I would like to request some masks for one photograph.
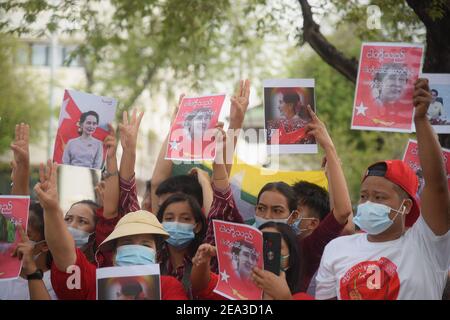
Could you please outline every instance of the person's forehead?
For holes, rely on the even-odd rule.
[[[182,215],[182,214],[193,215],[191,208],[187,201],[180,201],[178,202],[172,203],[169,205],[167,207],[164,213],[164,214],[168,213],[172,213]]]
[[[88,219],[93,219],[93,213],[92,209],[89,205],[81,203],[77,204],[76,204],[73,206],[68,210],[67,215],[82,217]]]
[[[282,194],[280,192],[276,191],[269,190],[262,193],[259,200],[259,204],[262,204],[268,206],[279,206],[286,207],[287,203],[287,201],[286,197]]]
[[[376,176],[369,176],[362,182],[361,187],[361,192],[367,191],[368,192],[378,192],[391,193],[392,191],[396,191],[396,185],[384,177]]]
[[[92,115],[88,115],[86,118],[86,121],[95,121],[96,122],[97,121],[96,117]]]

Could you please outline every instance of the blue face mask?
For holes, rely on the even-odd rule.
[[[115,258],[115,266],[126,266],[141,265],[154,264],[155,262],[156,253],[154,249],[145,246],[139,245],[123,245],[119,247],[118,246]]]
[[[402,202],[403,211],[395,210],[390,207],[383,204],[375,203],[369,201],[365,201],[367,202],[358,205],[357,209],[357,213],[353,220],[354,223],[361,229],[369,234],[373,235],[377,235],[383,232],[389,228],[393,223],[399,213],[404,215],[405,209]],[[391,210],[397,213],[392,220],[388,217]]]
[[[170,238],[165,241],[170,245],[178,249],[183,249],[189,246],[190,243],[194,240],[195,236],[194,231],[193,233],[194,226],[193,224],[174,222],[163,222],[163,226],[165,230],[170,234]]]
[[[87,244],[88,241],[91,234],[91,233],[86,232],[72,227],[68,227],[68,230],[71,234],[75,242],[77,248],[80,248]]]

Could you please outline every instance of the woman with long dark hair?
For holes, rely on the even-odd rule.
[[[203,243],[207,228],[206,219],[196,199],[186,194],[177,193],[172,195],[163,202],[158,212],[157,217],[171,237],[160,244],[160,248],[157,261],[161,264],[161,273],[164,275],[171,275],[180,280],[189,296],[190,292],[190,275],[192,267],[192,260],[199,246]]]

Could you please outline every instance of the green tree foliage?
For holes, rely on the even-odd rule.
[[[193,89],[206,88],[211,89],[213,80],[228,79],[237,79],[241,75],[239,70],[248,69],[246,74],[250,74],[249,69],[267,59],[262,58],[259,52],[267,32],[268,24],[259,24],[254,28],[250,26],[255,22],[263,19],[258,18],[258,8],[265,9],[264,5],[259,5],[259,0],[244,1],[160,0],[60,1],[20,1],[10,0],[0,4],[0,28],[12,33],[40,35],[53,30],[82,39],[78,48],[72,56],[79,55],[86,71],[87,83],[85,90],[118,98],[120,102],[118,117],[122,111],[131,107],[145,89],[149,89],[151,93],[160,92],[161,88],[167,91],[170,99],[177,86],[188,87]],[[15,24],[9,18],[12,13],[21,13],[24,18],[21,23]],[[46,22],[41,26],[35,22],[39,20]],[[243,18],[244,13],[248,19]]]
[[[300,78],[315,78],[315,91],[317,111],[318,115],[325,123],[334,142],[341,160],[353,202],[356,203],[359,197],[359,193],[361,178],[367,167],[377,161],[391,159],[401,159],[409,136],[408,134],[350,130],[355,88],[355,85],[333,69],[318,56],[314,54],[302,54],[289,66],[289,76]],[[359,53],[360,43],[351,36],[353,33],[351,28],[346,27],[340,29],[330,38],[341,46],[349,55]],[[305,161],[310,167],[318,169],[321,162],[322,153],[316,156],[301,156],[300,161]],[[291,157],[290,162],[295,163]]]
[[[0,33],[0,71],[0,150],[0,154],[8,149],[14,137],[15,125],[22,122],[27,123],[31,126],[31,139],[37,142],[42,132],[46,130],[48,113],[45,100],[37,88],[35,80],[31,75],[23,70],[18,69],[14,64],[13,58],[16,56],[17,45],[13,39]]]

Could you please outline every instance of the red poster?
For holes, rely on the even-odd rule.
[[[18,244],[22,240],[19,232],[18,225],[22,225],[26,232],[27,227],[30,199],[28,196],[0,196],[0,281],[13,279],[18,277],[21,271],[22,263],[17,257],[11,257],[11,255]]]
[[[406,132],[412,132],[414,107],[412,101],[414,84],[418,77],[421,70],[423,51],[423,45],[400,43],[363,43],[361,50],[352,121],[352,129],[379,131]]]
[[[187,161],[200,160],[213,160],[215,156],[215,143],[213,140],[215,133],[214,129],[217,124],[221,109],[225,98],[225,94],[220,94],[191,98],[185,98],[181,101],[177,115],[173,123],[170,131],[168,147],[166,155],[166,159]]]
[[[117,102],[115,99],[71,90],[65,90],[64,97],[59,119],[59,124],[55,142],[53,161],[62,164],[84,167],[95,169],[101,169],[106,155],[106,149],[102,143],[109,134],[108,125],[114,121]]]
[[[419,198],[425,184],[424,182],[423,175],[419,159],[418,152],[418,148],[417,141],[413,140],[409,140],[408,144],[403,157],[403,161],[409,165],[413,169],[417,176],[419,180],[419,186],[417,195]],[[450,150],[442,148],[443,157],[446,169],[449,189],[450,189],[450,161],[447,159],[450,159]]]
[[[251,277],[252,270],[255,266],[263,270],[263,239],[261,231],[250,226],[246,225],[214,220],[213,222],[219,268],[219,280],[214,291],[219,294],[229,299],[236,300],[260,300],[262,297],[262,289],[260,289],[252,282]]]

